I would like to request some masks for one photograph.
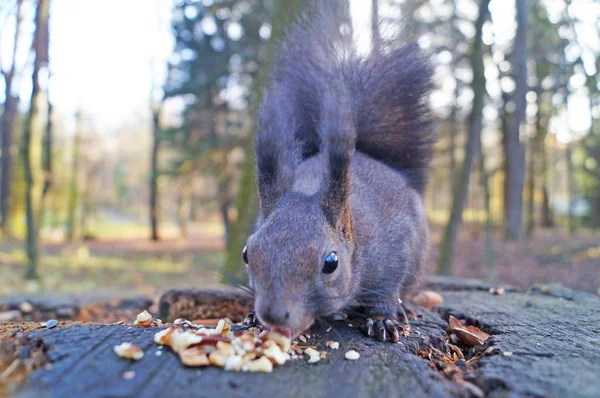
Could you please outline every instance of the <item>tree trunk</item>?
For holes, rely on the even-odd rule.
[[[189,183],[186,181],[184,181],[180,189],[178,198],[177,203],[177,221],[180,233],[180,239],[186,239],[188,235],[188,223],[190,212],[189,206],[190,200],[190,191],[188,188]]]
[[[576,229],[575,221],[574,208],[574,198],[575,186],[574,177],[575,179],[572,157],[572,142],[567,145],[565,151],[565,155],[567,167],[567,186],[568,208],[568,230],[569,234],[574,234]]]
[[[4,112],[1,117],[2,130],[1,131],[1,140],[2,152],[0,178],[0,223],[3,234],[8,232],[9,219],[11,204],[12,160],[15,152],[15,148],[13,141],[14,130],[16,125],[15,120],[15,116],[18,100],[15,96],[7,95],[5,102],[5,107]],[[7,89],[8,93],[12,84],[12,79],[6,79]]]
[[[520,139],[520,127],[525,119],[527,86],[527,24],[528,4],[527,0],[516,0],[517,14],[517,29],[513,49],[513,66],[516,88],[512,98],[515,108],[513,116],[507,127],[506,147],[505,156],[506,160],[505,179],[506,200],[505,229],[505,237],[508,241],[521,239],[523,230],[522,225],[525,151]]]
[[[526,234],[528,238],[532,238],[535,228],[535,194],[536,186],[535,182],[536,176],[536,164],[539,156],[541,143],[540,142],[543,136],[542,129],[542,117],[541,113],[542,105],[542,90],[537,86],[536,93],[536,101],[537,109],[535,123],[535,127],[536,131],[534,136],[529,145],[528,182],[527,222],[527,227]],[[538,75],[538,85],[539,83],[539,72]]]
[[[448,172],[449,176],[449,181],[453,181],[453,178],[456,172],[456,147],[459,130],[458,111],[458,107],[457,103],[454,103],[451,110],[450,119],[451,127],[450,125],[449,148],[449,168]],[[458,88],[456,88],[454,100],[456,101],[458,97]],[[452,184],[449,184],[451,191],[452,189]],[[457,87],[458,85],[458,79],[457,81]]]
[[[458,104],[458,99],[460,92],[460,80],[456,77],[460,59],[459,58],[459,54],[456,47],[460,39],[458,33],[456,10],[457,9],[456,0],[454,0],[453,3],[454,12],[450,22],[452,42],[455,46],[451,67],[452,76],[454,76],[455,82],[455,86],[453,96],[453,102],[450,115],[450,121],[449,152],[449,181],[454,181],[453,178],[456,172],[456,150],[460,124],[458,118],[458,113],[459,109]],[[453,187],[451,183],[449,184],[450,194],[452,194]]]
[[[243,277],[243,263],[241,259],[241,253],[247,239],[254,229],[258,214],[258,201],[257,190],[254,178],[255,162],[253,134],[249,134],[244,147],[245,158],[240,182],[236,207],[237,218],[231,222],[229,237],[227,241],[227,253],[221,279],[226,283],[233,275]],[[297,14],[301,10],[305,8],[310,0],[275,0],[274,4],[272,33],[268,47],[266,59],[270,61],[273,50],[273,44],[280,40],[286,26]],[[263,85],[265,76],[259,74],[256,85],[258,93]],[[255,114],[256,113],[260,100],[260,95],[253,104]]]
[[[76,229],[81,239],[85,240],[90,238],[89,225],[93,210],[92,193],[92,183],[94,174],[89,159],[86,155],[85,149],[87,146],[84,141],[84,154],[80,158],[79,162],[80,162],[79,168],[80,172],[83,177],[79,184],[80,208],[80,216],[78,220],[78,226]]]
[[[238,197],[236,206],[237,212],[237,218],[234,222],[230,222],[227,244],[227,251],[226,262],[223,271],[222,280],[225,282],[230,280],[231,276],[240,274],[240,270],[242,266],[241,256],[242,250],[248,237],[252,232],[258,212],[258,201],[257,190],[254,178],[255,162],[255,158],[253,140],[248,138],[245,149],[245,159],[239,189]]]
[[[224,227],[224,237],[226,242],[229,238],[230,232],[230,226],[231,224],[229,216],[229,207],[230,207],[228,202],[221,202],[219,206],[222,220]]]
[[[493,223],[491,211],[491,194],[489,184],[490,175],[487,171],[485,164],[485,158],[482,145],[480,140],[479,153],[479,172],[481,185],[483,189],[484,207],[486,216],[485,225],[485,253],[487,269],[487,280],[491,283],[495,283],[497,279],[496,257],[493,239]]]
[[[149,211],[151,230],[151,240],[158,241],[160,238],[158,222],[159,213],[158,198],[158,157],[160,145],[159,129],[160,115],[160,107],[156,107],[152,109],[153,144],[152,142],[151,162],[150,185]]]
[[[550,196],[548,186],[548,172],[547,155],[545,142],[545,138],[546,134],[544,134],[544,138],[540,140],[540,147],[541,173],[541,179],[542,198],[541,221],[541,226],[545,228],[550,228],[554,226],[554,222],[553,217],[550,200]]]
[[[199,221],[200,214],[199,213],[198,199],[197,195],[193,194],[191,197],[190,201],[189,218],[192,222],[196,222]]]
[[[535,213],[534,209],[535,205],[534,201],[535,191],[535,161],[537,149],[536,148],[537,144],[534,138],[529,144],[529,154],[527,176],[527,225],[526,234],[527,238],[532,238],[535,227]]]
[[[440,248],[440,255],[437,272],[446,275],[452,274],[452,266],[454,259],[455,244],[462,221],[462,216],[469,190],[469,182],[473,161],[480,147],[485,89],[485,82],[483,56],[482,27],[489,14],[488,8],[490,0],[481,0],[478,18],[476,24],[476,32],[472,48],[471,61],[473,76],[472,86],[474,95],[471,113],[469,118],[468,137],[465,146],[465,155],[461,169],[453,188],[453,201],[450,216]]]
[[[44,182],[42,194],[42,200],[40,214],[40,219],[43,223],[46,211],[49,207],[49,196],[48,194],[52,186],[52,160],[53,138],[52,122],[53,106],[48,97],[48,104],[47,123],[45,131],[43,146],[44,155],[43,156],[43,176]]]
[[[16,17],[16,26],[14,44],[10,68],[7,72],[1,71],[5,79],[5,101],[4,112],[0,118],[1,148],[0,173],[0,228],[3,234],[7,233],[9,224],[8,221],[10,215],[12,170],[12,159],[16,152],[16,148],[13,142],[14,132],[16,127],[15,118],[18,106],[19,98],[12,95],[16,67],[15,58],[19,42],[20,31],[22,18],[21,15],[21,6],[24,0],[17,0]]]
[[[535,228],[535,203],[536,177],[539,172],[539,165],[541,149],[545,138],[545,134],[542,129],[542,110],[543,104],[542,100],[544,92],[541,86],[541,82],[546,74],[543,70],[542,64],[546,61],[544,57],[540,57],[542,53],[540,46],[540,41],[542,37],[542,32],[535,31],[532,36],[532,40],[531,47],[536,66],[535,69],[536,85],[535,89],[536,99],[535,136],[530,141],[530,149],[528,178],[528,199],[527,226],[526,233],[528,238],[532,238]],[[532,12],[536,14],[540,12],[538,3],[534,3]]]
[[[73,142],[73,148],[72,169],[68,211],[67,234],[67,241],[72,242],[78,238],[77,218],[77,213],[79,205],[79,190],[80,160],[81,144],[83,133],[83,117],[81,109],[77,114],[77,126]]]
[[[400,337],[400,344],[376,343],[362,334],[354,319],[338,322],[319,322],[310,329],[308,345],[321,347],[328,356],[316,364],[307,364],[305,360],[289,361],[269,374],[255,374],[228,372],[213,366],[195,368],[182,365],[177,353],[170,349],[158,350],[153,341],[155,334],[165,328],[147,328],[113,324],[61,325],[49,330],[34,323],[13,324],[7,327],[24,329],[14,339],[6,332],[3,357],[20,365],[18,375],[8,375],[19,380],[26,379],[26,369],[33,369],[25,381],[15,389],[8,387],[12,397],[128,397],[139,398],[157,396],[248,397],[470,397],[564,397],[597,398],[600,349],[596,339],[600,315],[600,306],[597,296],[559,286],[535,286],[529,293],[519,292],[513,287],[505,286],[507,295],[491,295],[488,290],[496,286],[480,282],[440,278],[426,285],[427,290],[439,291],[445,301],[435,312],[408,304],[408,308],[423,315],[411,321],[413,332]],[[168,291],[160,300],[160,318],[167,323],[177,318],[200,319],[228,317],[236,322],[254,306],[251,298],[226,292]],[[451,314],[468,325],[475,324],[494,335],[483,344],[471,348],[462,343],[450,346],[447,335],[448,322]],[[131,342],[143,348],[145,355],[141,362],[128,361],[114,354],[111,348],[124,342]],[[343,359],[349,347],[361,353],[358,362]],[[457,354],[470,358],[468,371],[460,370],[463,360],[452,363]],[[341,349],[333,350],[326,348],[326,340],[338,340]],[[245,331],[243,327],[234,324],[231,331]],[[452,336],[466,336],[455,331]]]
[[[39,247],[39,236],[40,222],[39,218],[43,187],[43,177],[41,167],[41,127],[42,123],[40,111],[41,91],[39,75],[42,68],[48,65],[48,36],[49,0],[39,0],[36,9],[36,26],[33,44],[35,55],[34,67],[32,75],[32,83],[31,104],[28,119],[24,130],[22,147],[26,186],[26,225],[27,229],[26,244],[28,259],[28,264],[25,274],[26,279],[38,279]]]

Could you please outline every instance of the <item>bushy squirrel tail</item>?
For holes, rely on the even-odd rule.
[[[414,189],[422,193],[426,183],[428,166],[434,142],[428,97],[432,84],[433,68],[416,43],[404,43],[400,40],[394,40],[369,54],[360,54],[357,50],[347,6],[340,2],[314,0],[309,14],[300,17],[277,46],[269,82],[265,91],[258,122],[256,136],[259,192],[263,201],[273,202],[284,185],[290,186],[291,171],[303,160],[320,153],[327,153],[329,158],[329,176],[343,175],[343,171],[334,167],[350,167],[348,162],[333,161],[337,153],[357,150],[399,171]],[[345,148],[333,148],[331,142],[336,142]],[[341,136],[332,141],[330,134]],[[341,115],[349,120],[339,121]],[[337,131],[341,125],[344,131]]]
[[[429,94],[432,83],[432,67],[421,53],[417,44],[411,42],[389,52],[371,57],[363,62],[359,70],[359,85],[354,94],[358,96],[356,110],[356,119],[358,135],[356,149],[400,171],[414,189],[422,193],[427,181],[427,171],[432,154],[434,139],[429,107]]]

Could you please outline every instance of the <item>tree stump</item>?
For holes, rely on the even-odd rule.
[[[441,305],[431,310],[408,305],[420,317],[411,321],[411,333],[397,344],[377,342],[362,335],[355,319],[322,322],[311,330],[309,344],[323,347],[326,340],[339,341],[340,350],[328,350],[327,358],[315,364],[309,364],[304,360],[291,361],[267,374],[225,372],[217,368],[187,368],[180,364],[179,358],[167,348],[161,350],[153,341],[153,335],[160,329],[118,325],[78,325],[30,332],[26,337],[44,352],[50,365],[37,367],[12,393],[18,397],[67,397],[72,396],[107,397],[196,396],[206,397],[291,396],[332,397],[399,396],[467,397],[471,396],[600,397],[600,299],[593,295],[574,291],[558,286],[540,286],[525,293],[507,290],[501,295],[491,294],[484,283],[438,280],[433,284],[445,299]],[[450,315],[479,328],[491,336],[484,344],[470,347],[456,343],[464,359],[457,359],[449,348],[447,328]],[[144,351],[145,357],[136,363],[114,355],[113,347],[124,342],[137,343]],[[358,351],[361,357],[356,361],[344,360],[344,353],[350,349]],[[27,349],[17,353],[26,364]]]

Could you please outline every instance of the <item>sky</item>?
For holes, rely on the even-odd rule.
[[[97,130],[117,131],[125,125],[149,122],[150,95],[153,85],[159,87],[166,74],[166,62],[172,50],[173,40],[170,31],[170,19],[172,0],[51,0],[50,42],[51,74],[50,83],[51,100],[68,130],[74,129],[74,113],[82,108]],[[587,97],[578,91],[570,101],[570,113],[555,123],[556,133],[566,139],[570,137],[569,130],[584,131],[589,127],[589,113],[586,105]],[[507,0],[492,0],[490,7],[494,15],[493,37],[500,42],[511,43],[514,29],[514,7],[506,7]],[[588,22],[580,28],[580,35],[587,38],[590,49],[600,51],[597,24],[594,32],[594,19],[600,20],[600,7],[592,0],[575,0],[577,17]],[[360,35],[358,43],[366,52],[369,45],[368,29],[370,14],[370,0],[351,0],[351,12]],[[30,70],[25,70],[21,87],[24,107],[31,88]],[[434,97],[434,108],[444,106],[452,98],[443,92]],[[11,53],[10,40],[0,42],[0,62]],[[477,12],[469,0],[458,0],[463,12],[469,15]],[[20,66],[25,65],[29,55],[28,46],[23,45],[17,58]],[[0,22],[5,24],[6,38],[14,28],[13,18],[6,19],[0,12]],[[23,40],[29,42],[34,24],[26,23],[23,27]],[[561,0],[543,0],[558,12]],[[25,12],[33,15],[33,6],[26,0]],[[440,85],[446,88],[450,79],[442,75]],[[442,4],[442,0],[429,0],[433,5]],[[381,6],[381,13],[390,11]]]
[[[55,108],[64,119],[68,129],[74,127],[73,116],[80,107],[99,130],[114,130],[125,124],[130,124],[140,119],[148,120],[150,102],[149,98],[153,79],[159,87],[166,75],[166,61],[172,50],[173,41],[170,32],[171,0],[52,0],[50,12],[50,56],[51,62],[50,95]],[[21,86],[25,97],[31,90],[30,71],[26,71]],[[21,66],[27,58],[27,49],[18,56]],[[30,36],[34,27],[25,25],[24,36]],[[8,44],[2,43],[2,56],[10,51]],[[25,12],[34,12],[28,6]]]

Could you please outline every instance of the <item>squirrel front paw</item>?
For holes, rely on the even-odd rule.
[[[404,331],[404,329],[401,323],[395,320],[387,318],[379,319],[367,318],[363,326],[363,331],[367,336],[375,338],[380,341],[390,341],[395,343],[399,341],[400,334]]]

